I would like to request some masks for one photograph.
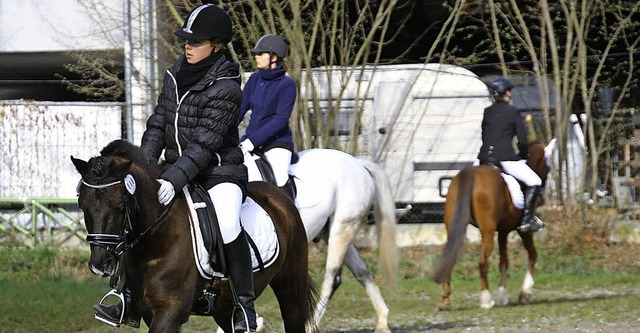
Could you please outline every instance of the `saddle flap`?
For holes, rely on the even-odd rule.
[[[194,210],[197,215],[198,222],[202,237],[202,240],[206,249],[209,253],[210,261],[212,268],[215,272],[226,273],[226,267],[225,258],[223,250],[223,242],[216,215],[214,207],[206,190],[200,185],[196,183],[188,186],[189,192]]]

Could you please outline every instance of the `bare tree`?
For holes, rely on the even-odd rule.
[[[338,0],[290,1],[279,1],[273,0],[261,1],[247,0],[230,4],[220,3],[228,9],[236,24],[244,29],[237,29],[243,50],[236,50],[240,59],[252,59],[249,50],[262,34],[269,33],[279,34],[290,42],[290,53],[288,60],[290,67],[289,75],[299,84],[298,98],[291,125],[295,130],[295,143],[299,150],[315,147],[332,147],[355,153],[357,149],[358,134],[361,126],[359,119],[363,110],[363,100],[356,100],[350,124],[351,137],[345,141],[335,141],[333,135],[340,112],[343,94],[349,80],[369,66],[375,66],[379,63],[381,50],[385,44],[390,20],[397,1],[393,0],[375,1],[368,0],[352,1]],[[314,77],[318,73],[325,74],[329,87],[338,82],[339,90],[328,89],[324,91],[328,94],[325,101],[321,101],[321,90],[327,87],[318,87]],[[361,90],[366,92],[369,88],[364,81]]]
[[[590,170],[584,169],[578,179],[584,179],[588,170],[592,176],[588,189],[594,194],[597,183],[599,159],[603,151],[610,149],[605,144],[611,122],[615,119],[623,98],[637,81],[632,74],[637,61],[632,58],[637,51],[639,34],[637,22],[639,3],[634,1],[613,0],[555,1],[540,0],[536,1],[492,0],[487,3],[479,1],[472,3],[477,10],[465,13],[477,22],[486,22],[482,18],[487,12],[492,26],[483,30],[488,42],[488,49],[495,49],[503,75],[525,67],[521,64],[529,62],[528,70],[536,79],[540,92],[546,139],[552,135],[557,136],[560,162],[553,174],[556,186],[555,193],[563,204],[570,205],[576,196],[569,180],[572,176],[566,167],[568,162],[566,130],[570,115],[575,112],[574,105],[580,105],[587,117],[583,135],[587,136],[590,159]],[[620,94],[600,133],[594,131],[594,103],[597,99],[598,88],[615,80],[623,83],[618,87]],[[613,61],[611,53],[614,49],[627,51],[628,60],[622,63]],[[554,100],[549,103],[550,92],[546,83],[547,78],[551,79],[555,91]]]

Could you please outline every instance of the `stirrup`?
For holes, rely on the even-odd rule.
[[[529,222],[522,224],[516,227],[516,229],[520,232],[535,232],[540,230],[544,228],[545,226],[543,222],[536,216],[534,215],[529,221]],[[533,227],[534,225],[538,226],[534,229],[532,229],[532,225]]]
[[[234,332],[251,333],[255,333],[257,328],[255,329],[251,328],[248,319],[247,310],[240,305],[234,307],[231,318],[232,322],[232,327],[234,330]],[[236,312],[242,312],[242,318],[240,322],[236,322]],[[258,317],[256,312],[256,325]]]
[[[104,295],[98,304],[102,305],[106,298],[110,296],[115,296],[119,298],[122,304],[122,309],[119,322],[116,322],[109,318],[104,317],[99,315],[99,314],[94,312],[94,318],[104,323],[115,327],[119,327],[124,321],[125,309],[126,305],[125,303],[124,294],[120,292],[120,293],[113,289]]]

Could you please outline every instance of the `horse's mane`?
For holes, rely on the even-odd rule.
[[[134,163],[142,165],[145,165],[146,163],[143,151],[140,147],[136,146],[125,140],[115,140],[110,143],[102,149],[100,153],[102,157],[114,156],[121,157],[130,160]]]
[[[125,140],[114,140],[106,146],[100,151],[101,158],[118,157],[134,162],[135,167],[154,178],[159,174],[159,168],[155,165],[149,163],[146,158],[143,150],[139,147]]]

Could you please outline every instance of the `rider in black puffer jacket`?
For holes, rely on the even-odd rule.
[[[234,181],[243,188],[246,181],[246,168],[243,164],[243,155],[238,147],[239,137],[237,126],[237,117],[241,100],[239,65],[228,61],[225,55],[221,55],[208,73],[198,82],[189,89],[179,101],[176,74],[184,63],[181,59],[165,73],[163,84],[163,89],[153,115],[147,120],[147,128],[142,139],[142,147],[150,161],[155,164],[162,151],[166,147],[164,156],[165,162],[172,166],[159,177],[171,182],[175,189],[180,189],[191,180],[199,181],[207,190],[221,181]]]
[[[187,183],[197,182],[206,189],[216,210],[216,216],[225,254],[226,272],[234,292],[234,333],[254,333],[257,326],[255,313],[251,255],[246,235],[240,222],[241,205],[245,197],[248,175],[239,144],[238,120],[242,98],[239,64],[232,62],[225,49],[233,36],[231,17],[223,10],[212,4],[205,4],[192,9],[182,28],[176,30],[175,35],[183,39],[185,52],[163,77],[163,88],[153,113],[147,121],[147,129],[143,135],[141,147],[150,163],[156,164],[164,148],[165,165],[159,179],[158,202],[168,206]],[[118,325],[122,322],[130,326],[139,327],[140,315],[132,296],[125,287],[123,291],[124,301],[110,306],[100,303],[94,306],[97,318],[108,323]]]

